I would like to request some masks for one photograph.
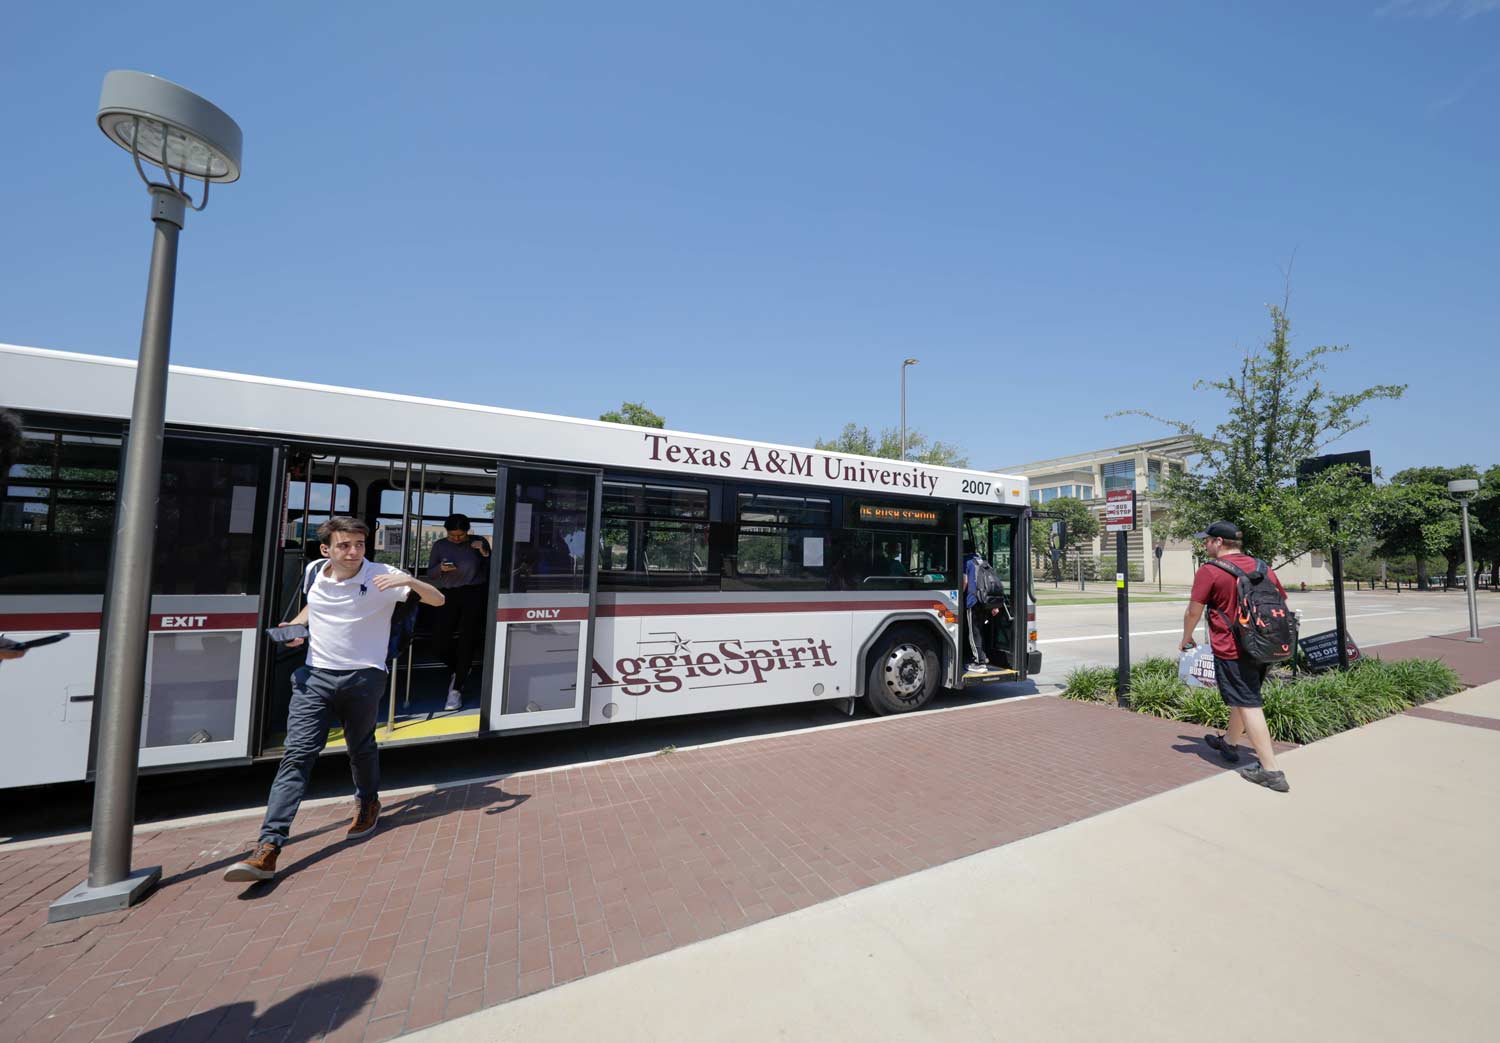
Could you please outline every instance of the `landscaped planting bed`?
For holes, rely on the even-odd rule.
[[[1302,744],[1403,711],[1415,705],[1452,694],[1463,688],[1458,674],[1440,659],[1408,659],[1388,662],[1373,658],[1361,660],[1347,671],[1314,674],[1275,670],[1267,677],[1263,691],[1266,718],[1274,740]],[[1214,689],[1185,686],[1179,679],[1175,660],[1156,656],[1132,665],[1129,708],[1135,711],[1221,729],[1228,727],[1228,710]],[[1080,667],[1069,673],[1062,697],[1114,704],[1117,671],[1106,667]]]

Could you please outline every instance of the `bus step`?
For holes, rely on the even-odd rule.
[[[963,676],[964,683],[985,683],[1019,679],[1019,672],[1013,669],[995,667],[981,671],[966,671]]]

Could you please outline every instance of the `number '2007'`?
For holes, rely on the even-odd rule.
[[[971,480],[962,480],[962,494],[968,494],[987,495],[991,489],[992,483],[988,482],[982,482]]]

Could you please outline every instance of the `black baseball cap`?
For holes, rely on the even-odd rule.
[[[456,530],[469,531],[471,527],[470,519],[465,515],[458,512],[447,517],[444,522],[444,528],[447,530]]]
[[[1243,541],[1243,534],[1239,527],[1228,521],[1216,521],[1208,526],[1205,531],[1195,533],[1193,539],[1203,539],[1214,537],[1237,541]]]

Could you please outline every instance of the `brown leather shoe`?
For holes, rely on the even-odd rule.
[[[230,882],[245,882],[269,880],[274,877],[280,848],[268,842],[259,844],[253,854],[226,869],[223,879]]]
[[[381,805],[377,797],[367,801],[356,799],[357,807],[356,814],[353,821],[346,834],[348,839],[357,839],[368,835],[376,829]]]

